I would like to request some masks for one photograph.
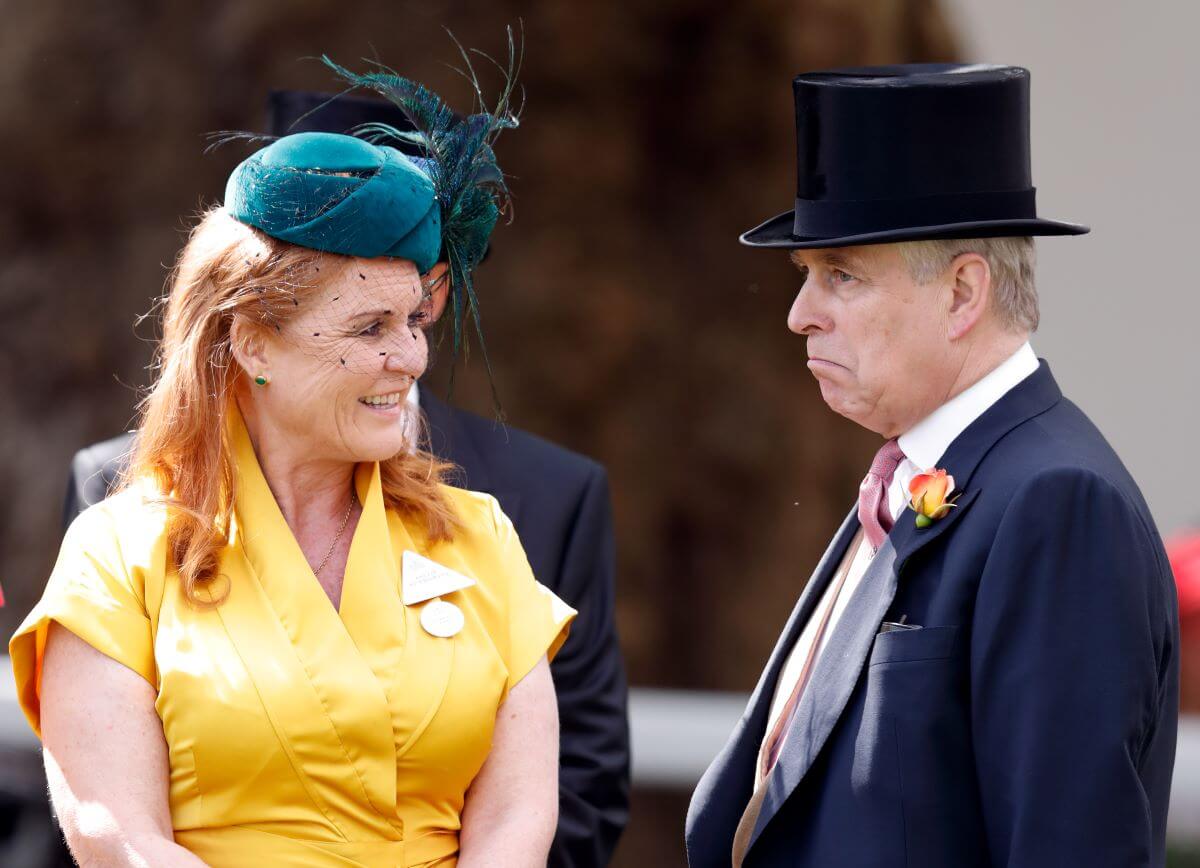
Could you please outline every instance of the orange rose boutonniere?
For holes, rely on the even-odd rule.
[[[945,517],[955,505],[955,501],[959,495],[954,493],[954,479],[943,469],[934,468],[914,477],[908,486],[911,498],[909,507],[917,513],[915,525],[919,528],[927,528],[935,521]]]

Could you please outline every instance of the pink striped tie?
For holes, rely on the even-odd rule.
[[[905,457],[895,438],[886,442],[876,454],[869,471],[860,486],[858,505],[858,516],[868,542],[874,550],[878,550],[894,524],[888,504],[887,491],[897,467]]]

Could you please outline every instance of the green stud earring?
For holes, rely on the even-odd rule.
[[[265,375],[261,375],[256,376],[254,381],[257,385],[262,386],[268,385],[269,379]]]

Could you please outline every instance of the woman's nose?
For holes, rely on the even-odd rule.
[[[419,360],[415,358],[408,358],[402,353],[392,352],[387,354],[384,363],[384,369],[389,372],[404,373],[412,374],[416,370],[420,368]]]

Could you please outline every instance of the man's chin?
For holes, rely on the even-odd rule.
[[[848,396],[843,379],[844,369],[827,370],[821,369],[812,371],[813,377],[817,381],[823,400],[833,408],[836,403],[844,402]]]
[[[861,404],[853,400],[852,396],[829,379],[817,377],[822,398],[830,410],[844,417],[857,424],[862,425]]]
[[[817,377],[818,386],[823,400],[830,409],[841,415],[845,415],[843,408],[845,406],[844,393],[837,385],[826,378],[822,377]]]

